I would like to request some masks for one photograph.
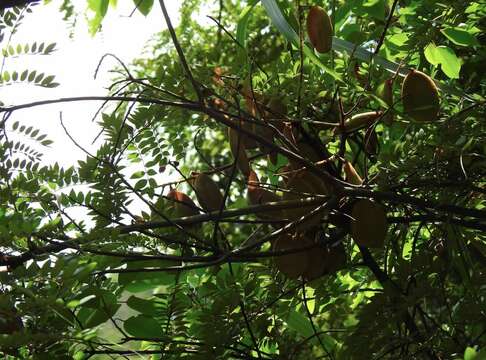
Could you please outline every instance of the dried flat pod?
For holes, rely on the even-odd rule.
[[[340,243],[327,247],[326,264],[326,269],[328,273],[333,273],[345,268],[346,264],[346,251],[343,243],[341,241]]]
[[[289,278],[296,279],[305,273],[308,265],[308,255],[307,251],[298,251],[298,249],[309,246],[309,243],[304,236],[300,235],[282,234],[273,244],[273,251],[295,250],[296,252],[278,256],[275,257],[275,263],[279,271],[286,275]]]
[[[324,9],[318,6],[312,6],[309,11],[307,18],[307,31],[309,39],[311,43],[316,50],[321,53],[326,53],[330,51],[332,47],[332,42],[333,28],[332,24],[331,19],[327,13]]]
[[[306,198],[315,195],[326,195],[328,191],[323,181],[318,177],[309,171],[307,170],[301,170],[293,174],[286,185],[288,191],[284,192],[283,196],[283,200],[296,200]],[[307,215],[317,207],[316,205],[306,205],[284,210],[289,220],[296,220],[301,217]],[[305,226],[315,226],[319,224],[321,218],[321,214],[316,214],[304,222]]]
[[[281,119],[285,117],[287,113],[287,107],[280,97],[272,96],[267,103],[266,106],[268,109],[266,115],[267,118],[272,119]]]
[[[191,198],[184,193],[173,189],[166,195],[169,200],[173,200],[170,205],[173,210],[173,214],[175,218],[188,217],[193,216],[201,214],[200,213],[197,207]],[[183,227],[188,233],[196,236],[200,228],[200,224],[195,224],[193,225],[184,225]]]
[[[349,183],[355,185],[360,185],[364,182],[353,166],[348,160],[345,160],[344,165],[343,163],[343,168],[345,175],[345,180]]]
[[[240,138],[240,142],[241,141],[244,149],[254,149],[258,148],[258,142],[244,133],[241,133]],[[248,132],[253,134],[257,134],[255,127],[256,125],[252,122],[245,120],[240,120],[242,121],[237,120],[233,120],[235,124],[239,126],[244,130]],[[233,130],[236,132],[237,134],[237,130]]]
[[[256,174],[252,169],[248,178],[248,202],[252,205],[260,205],[272,202],[278,202],[282,200],[278,195],[271,191],[262,187]],[[282,210],[274,210],[276,211],[261,212],[256,214],[256,216],[262,219],[269,219],[280,220],[284,218],[284,214]]]
[[[335,128],[334,133],[339,134],[343,132],[348,133],[367,127],[373,124],[376,120],[382,116],[383,112],[381,111],[371,111],[373,112],[368,112],[357,114],[346,120],[345,120],[343,129],[339,126]]]
[[[173,189],[167,194],[167,198],[173,200],[173,204],[172,205],[174,209],[174,213],[176,217],[185,217],[197,215],[199,214],[199,210],[191,198],[184,193]]]
[[[243,85],[241,92],[244,97],[247,109],[250,114],[254,117],[260,117],[263,115],[266,101],[265,96],[259,92],[251,88],[249,81]]]
[[[411,116],[414,120],[422,122],[429,122],[437,120],[440,108],[440,102],[438,90],[433,80],[427,75],[419,71],[413,70],[405,77],[402,85],[401,96],[405,113]]]
[[[366,153],[372,155],[376,155],[378,152],[379,144],[378,137],[375,130],[375,127],[371,127],[366,130],[364,140],[364,148]]]
[[[327,274],[331,274],[345,267],[346,261],[346,253],[343,243],[336,244],[338,245],[328,247],[318,246],[309,250],[307,250],[309,259],[308,266],[304,274],[304,279],[311,281]]]
[[[373,248],[379,248],[383,247],[387,232],[387,222],[385,208],[381,205],[368,199],[364,199],[356,202],[353,207],[351,215],[353,219],[351,222],[351,236],[358,245]]]
[[[204,173],[198,173],[192,183],[195,190],[198,201],[202,208],[207,211],[215,211],[221,209],[223,205],[223,196],[217,184],[212,179],[210,176]]]
[[[304,278],[309,281],[314,280],[318,278],[327,274],[326,263],[327,252],[325,248],[321,246],[317,246],[307,251],[308,261],[308,265],[303,275]]]
[[[213,75],[212,80],[214,84],[220,87],[224,87],[225,85],[223,80],[222,77],[224,73],[223,69],[220,67],[218,66],[213,69]]]
[[[250,167],[249,160],[246,153],[245,148],[242,141],[242,135],[238,141],[238,132],[232,128],[228,127],[228,135],[230,146],[231,151],[233,156],[236,160],[237,167],[243,174],[247,178],[250,174]]]
[[[378,96],[390,107],[394,106],[393,105],[393,78],[384,81],[378,88]],[[393,117],[394,119],[393,113],[390,108],[383,117],[383,121],[386,125],[390,126],[393,122]]]
[[[297,141],[296,146],[299,150],[298,154],[302,157],[314,163],[324,159],[324,157],[320,154],[318,153],[317,149],[301,139],[301,140]],[[289,159],[289,163],[290,163],[293,169],[298,169],[302,168],[302,165],[298,162],[292,159]]]

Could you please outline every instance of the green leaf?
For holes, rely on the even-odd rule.
[[[132,309],[137,311],[145,315],[153,316],[157,314],[158,311],[155,300],[149,300],[140,298],[135,296],[131,296],[127,301],[127,306],[128,306]]]
[[[145,172],[143,171],[137,171],[135,172],[134,172],[130,178],[133,179],[138,179],[142,178],[145,174]]]
[[[109,0],[88,0],[88,7],[92,10],[98,15],[102,17],[106,15],[109,3]]]
[[[131,335],[135,337],[148,338],[160,338],[163,333],[162,327],[154,318],[143,315],[139,315],[128,319],[124,323],[124,329]]]
[[[52,53],[56,45],[56,43],[52,43],[48,45],[44,50],[44,54],[48,54]]]
[[[82,305],[78,315],[79,320],[83,323],[85,327],[94,327],[105,322],[116,313],[120,306],[117,302],[117,298],[114,294],[104,290],[92,288],[81,295],[80,302]],[[82,299],[89,296],[89,300],[84,303]]]
[[[456,27],[448,27],[450,28],[441,29],[441,33],[456,45],[465,46],[475,46],[479,45],[479,43],[473,34],[470,33],[466,30],[462,28]]]
[[[298,312],[294,310],[292,310],[286,320],[287,325],[293,330],[300,334],[300,335],[306,339],[314,335],[314,331],[310,322],[309,318]],[[327,334],[318,334],[325,347],[329,350],[333,349],[337,343],[334,338]],[[318,339],[315,335],[311,341],[317,343],[318,343]],[[316,331],[318,332],[321,330],[317,328]]]
[[[477,354],[475,349],[470,347],[467,347],[464,353],[464,360],[476,360],[476,356]]]
[[[41,85],[46,86],[50,84],[51,84],[55,77],[54,75],[50,75],[50,76],[45,77],[42,81]]]
[[[362,5],[366,12],[368,14],[378,19],[384,19],[385,17],[385,0],[365,0]]]
[[[145,16],[147,16],[151,10],[153,5],[153,0],[133,0],[139,11]]]
[[[448,47],[444,46],[437,46],[431,42],[424,50],[424,54],[428,62],[436,67],[440,65],[442,70],[448,77],[452,79],[459,78],[459,74],[461,67],[461,62],[452,49]]]
[[[163,268],[181,265],[180,263],[160,260],[156,260],[152,261],[134,261],[127,264],[127,269],[137,271],[133,272],[120,273],[118,277],[118,281],[120,285],[124,285],[126,290],[132,292],[140,292],[155,288],[161,285],[169,285],[174,283],[175,279],[175,273],[171,272],[155,271],[148,272],[140,270],[146,268]]]
[[[88,21],[90,35],[94,35],[99,29],[102,21],[108,9],[109,0],[88,0],[88,7],[95,12],[95,16]]]
[[[147,184],[147,180],[145,179],[141,179],[137,181],[134,187],[135,190],[139,190],[144,188]]]
[[[289,315],[286,321],[288,326],[293,330],[300,334],[302,337],[307,338],[313,335],[314,333],[312,326],[308,318],[296,311],[292,310]]]
[[[486,360],[486,346],[483,346],[476,354],[476,356],[474,360]]]
[[[260,0],[252,0],[249,4],[243,11],[237,24],[236,39],[241,46],[245,48],[246,48],[246,39],[247,27],[252,11],[255,6]]]
[[[28,75],[28,80],[29,82],[33,82],[35,78],[37,72],[36,71],[35,69],[34,71],[30,72],[29,77]]]
[[[83,323],[84,327],[91,328],[99,325],[109,320],[110,314],[100,309],[82,308],[77,315],[78,319]]]

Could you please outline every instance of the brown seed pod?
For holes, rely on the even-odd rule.
[[[327,13],[324,9],[318,6],[312,6],[309,11],[307,18],[307,31],[309,39],[311,43],[318,52],[322,53],[326,53],[330,51],[332,47],[332,42],[333,28],[332,24],[331,19]]]
[[[311,281],[327,274],[331,274],[342,269],[346,264],[346,252],[343,244],[341,243],[336,245],[327,247],[319,246],[316,247],[307,251],[309,259],[309,263],[304,275],[304,279]]]
[[[344,129],[339,126],[334,129],[334,134],[339,134],[343,132],[348,133],[367,127],[373,124],[376,120],[382,116],[383,112],[381,111],[373,111],[371,112],[361,113],[353,116],[349,119],[345,120]]]
[[[351,215],[353,219],[351,222],[351,236],[358,245],[373,248],[379,248],[383,247],[387,232],[387,225],[386,212],[382,205],[371,201],[367,199],[363,199],[356,202],[353,207]]]
[[[393,78],[385,80],[379,87],[378,90],[378,95],[389,107],[393,106]],[[392,125],[394,116],[393,117],[393,113],[390,108],[383,117],[383,121],[386,125],[390,126]]]
[[[176,217],[187,217],[197,215],[200,213],[197,207],[191,198],[184,193],[173,189],[167,194],[167,198],[173,200],[173,204],[174,212]]]
[[[224,85],[225,85],[223,80],[222,77],[224,73],[223,69],[221,67],[217,66],[218,67],[215,67],[213,71],[213,75],[212,80],[214,84],[220,87],[224,87]]]
[[[278,270],[291,279],[296,279],[305,273],[308,265],[308,255],[307,251],[297,251],[299,249],[310,245],[308,240],[304,236],[300,235],[283,234],[273,243],[273,251],[296,250],[296,252],[278,256],[275,257],[275,263]]]
[[[368,154],[372,155],[376,155],[378,152],[378,146],[379,144],[377,135],[374,127],[369,127],[366,131],[364,139],[364,144],[365,152]]]
[[[317,246],[307,251],[308,261],[308,265],[303,275],[304,279],[311,281],[316,279],[327,274],[326,260],[327,256],[327,252],[325,248],[321,246]]]
[[[431,122],[437,120],[440,107],[440,102],[438,90],[433,80],[428,76],[420,71],[412,70],[405,78],[402,85],[401,96],[405,113],[411,116],[415,120],[421,122]]]
[[[266,100],[264,95],[254,89],[253,90],[248,82],[244,84],[242,88],[241,93],[244,97],[246,105],[248,111],[252,116],[257,118],[262,116],[264,112],[265,105]]]
[[[252,169],[248,178],[248,202],[252,205],[261,205],[267,203],[274,202],[278,202],[282,200],[279,196],[271,191],[266,189],[262,187],[256,174]],[[270,219],[279,220],[284,218],[284,214],[282,210],[277,210],[273,211],[269,211],[264,213],[261,212],[256,214],[256,216],[262,219]]]
[[[299,140],[298,142],[297,140],[296,147],[298,148],[300,156],[314,163],[323,160],[323,156],[319,154],[315,147],[312,146],[303,140]],[[293,169],[298,169],[302,168],[302,165],[298,162],[292,159],[289,159],[289,162]]]
[[[269,109],[265,113],[265,118],[280,131],[283,131],[284,125],[284,121],[287,114],[287,107],[285,103],[278,97],[272,97],[265,106]]]
[[[345,179],[348,183],[356,185],[360,185],[364,182],[353,166],[348,160],[345,160],[344,165],[343,163],[343,168],[345,175]]]
[[[284,192],[283,196],[283,200],[296,200],[306,198],[317,194],[322,195],[326,195],[328,191],[324,183],[314,174],[307,170],[302,170],[294,173],[287,183],[287,192]],[[301,217],[308,214],[316,208],[316,205],[308,205],[304,206],[301,206],[285,210],[286,217],[291,220],[296,220]],[[305,226],[308,227],[319,225],[322,215],[320,214],[315,214],[304,222]]]
[[[341,242],[337,244],[332,245],[327,248],[326,266],[328,273],[333,273],[345,268],[346,264],[346,251],[343,243]]]
[[[232,128],[228,127],[228,135],[230,146],[231,151],[234,158],[237,159],[236,161],[238,169],[242,172],[245,177],[248,177],[250,174],[250,166],[248,158],[246,153],[245,148],[242,142],[242,136],[238,143],[238,132]]]
[[[223,196],[218,186],[212,179],[210,176],[204,173],[198,173],[193,181],[193,186],[195,190],[197,198],[202,208],[207,211],[215,211],[221,209],[223,205]]]

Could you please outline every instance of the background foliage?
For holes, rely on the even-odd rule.
[[[485,359],[485,274],[485,218],[486,130],[484,66],[486,61],[485,8],[481,2],[386,0],[310,1],[221,1],[185,0],[181,7],[181,19],[173,35],[164,30],[151,45],[153,56],[138,59],[130,66],[122,64],[98,119],[104,144],[68,169],[42,163],[43,148],[52,144],[46,133],[8,120],[12,112],[30,104],[0,104],[0,247],[1,253],[0,350],[12,357],[39,359],[131,357],[162,359]],[[227,138],[228,119],[248,119],[250,110],[240,90],[250,80],[254,92],[281,99],[288,110],[285,119],[317,151],[318,160],[334,155],[324,171],[342,181],[342,158],[349,160],[366,181],[362,187],[345,184],[340,193],[331,194],[333,208],[315,230],[320,246],[343,244],[347,256],[344,268],[312,281],[288,279],[277,270],[270,242],[281,226],[293,226],[284,220],[272,225],[254,215],[261,207],[248,204],[246,178],[236,169]],[[437,80],[441,97],[440,119],[430,123],[417,123],[404,113],[400,97],[401,78],[413,67]],[[210,173],[228,199],[224,210],[179,221],[175,204],[166,197],[170,188],[176,188],[197,199],[187,179],[193,171]],[[384,248],[376,249],[359,248],[349,235],[349,206],[362,197],[374,199],[386,207],[389,226]],[[335,30],[334,52],[315,54],[305,37],[305,17],[310,5],[322,5],[331,15]],[[25,11],[36,11],[33,6],[0,9],[0,30],[14,36],[2,40],[2,57],[51,53],[55,44],[15,44],[15,32]],[[366,149],[363,129],[342,137],[332,131],[340,116],[381,109],[395,118],[390,125],[381,118],[372,126],[379,139],[375,149]],[[282,167],[288,163],[288,147],[282,139],[274,141],[279,154],[274,165],[260,149],[250,151],[251,165],[262,181],[281,195]],[[47,87],[55,86],[54,77],[33,69],[1,68],[2,88],[25,82]],[[89,0],[90,31],[97,32],[107,11],[115,11],[116,0]],[[386,79],[393,79],[393,104],[381,100],[379,88]],[[150,0],[134,1],[143,15],[161,8]],[[76,16],[68,0],[61,6],[68,20]],[[213,7],[213,17],[201,22],[200,10]],[[69,215],[72,208],[83,208],[86,215],[75,219]],[[180,181],[166,183],[167,174],[177,174]],[[302,151],[303,160],[317,161]],[[10,141],[14,133],[23,140]]]

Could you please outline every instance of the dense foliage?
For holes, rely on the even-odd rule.
[[[477,1],[300,0],[222,1],[186,0],[181,4],[179,24],[162,32],[150,45],[151,55],[121,66],[97,119],[102,133],[97,151],[68,168],[42,162],[43,147],[52,143],[42,131],[8,119],[16,110],[41,104],[0,104],[0,266],[0,352],[13,357],[39,359],[89,358],[218,359],[486,359],[486,197],[486,83],[483,76],[486,60],[486,8]],[[401,84],[412,68],[437,81],[441,106],[437,117],[426,108],[427,119],[420,119],[403,106]],[[37,9],[15,7],[0,10],[0,31],[14,35],[3,39],[3,57],[49,54],[56,45],[15,44],[15,31],[25,12]],[[313,49],[307,34],[306,19],[311,4],[327,9],[334,33],[333,50],[321,54]],[[53,77],[30,69],[22,72],[11,62],[1,69],[2,90],[22,82],[47,87],[57,86]],[[117,1],[89,0],[92,31],[97,32],[105,14]],[[151,0],[135,1],[142,13],[158,11],[163,19],[174,18]],[[218,187],[198,188],[197,173],[208,174]],[[355,127],[347,121],[361,113],[375,114]],[[68,0],[61,6],[67,18],[76,16]],[[200,11],[211,7],[215,15],[202,21]],[[76,135],[65,129],[77,147]],[[386,212],[386,227],[378,219]]]

